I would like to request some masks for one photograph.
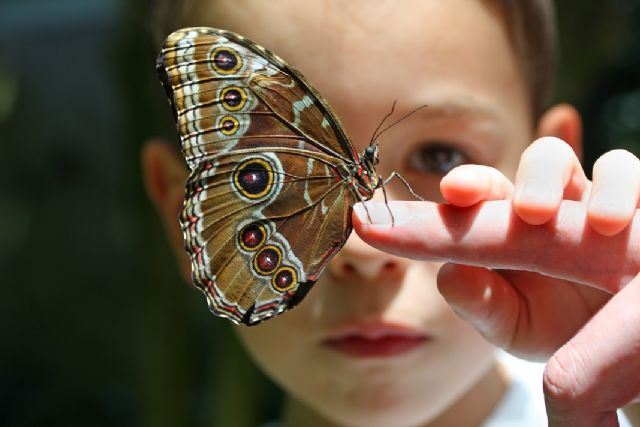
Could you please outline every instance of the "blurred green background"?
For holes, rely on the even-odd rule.
[[[200,292],[181,284],[162,231],[143,192],[138,163],[141,144],[148,137],[158,135],[174,138],[172,117],[154,73],[154,53],[150,44],[143,0],[1,0],[0,5],[0,353],[0,426],[254,426],[277,415],[280,393],[249,361],[225,322],[209,315]],[[574,103],[584,115],[587,169],[602,151],[621,146],[638,154],[640,138],[640,0],[615,0],[604,2],[562,0],[559,5],[562,58],[557,99]]]

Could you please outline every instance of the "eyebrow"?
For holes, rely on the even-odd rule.
[[[418,106],[423,105],[427,106],[420,115],[439,117],[476,117],[485,118],[502,124],[504,120],[495,107],[483,100],[457,93],[444,92],[446,93],[427,94],[427,96],[416,98],[414,105]]]
[[[478,122],[489,125],[490,132],[496,136],[503,135],[508,126],[504,118],[494,106],[483,100],[465,94],[453,93],[441,93],[419,98],[417,102],[424,101],[424,104],[413,104],[416,105],[427,105],[420,114],[422,119],[467,119],[474,122]],[[504,139],[500,137],[487,139],[487,142],[493,144],[496,150],[502,149],[504,144]]]
[[[465,116],[485,118],[496,121],[502,122],[503,120],[497,110],[486,104],[470,97],[448,96],[444,97],[436,97],[432,99],[426,99],[425,105],[428,107],[424,109],[424,115],[443,117],[458,117]]]

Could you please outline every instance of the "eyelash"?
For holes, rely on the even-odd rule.
[[[410,153],[408,161],[410,169],[419,173],[425,173],[437,175],[444,175],[457,166],[471,162],[469,156],[464,152],[448,143],[438,142],[431,142],[421,144]]]

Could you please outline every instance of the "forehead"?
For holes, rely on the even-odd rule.
[[[203,14],[209,18],[206,24],[238,32],[271,49],[301,71],[328,100],[350,128],[349,115],[354,111],[374,111],[378,118],[388,111],[394,100],[407,109],[429,103],[434,113],[472,113],[502,115],[503,120],[512,121],[512,115],[523,113],[519,120],[528,121],[528,103],[526,87],[511,46],[500,10],[493,1],[471,0],[406,0],[402,2],[379,0],[319,0],[313,1],[271,0],[267,3],[259,0],[218,0],[206,4]]]

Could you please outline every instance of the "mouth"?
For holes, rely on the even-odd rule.
[[[418,348],[430,340],[429,336],[412,327],[384,322],[372,324],[351,324],[339,329],[322,340],[322,345],[345,355],[356,358],[387,358],[402,355]]]

